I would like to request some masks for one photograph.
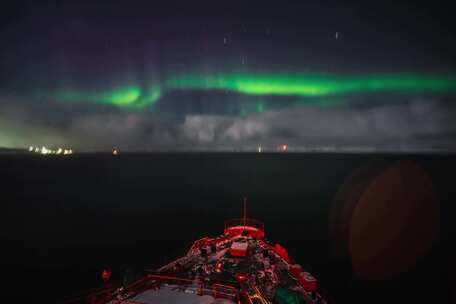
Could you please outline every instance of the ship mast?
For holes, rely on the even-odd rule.
[[[244,197],[243,206],[244,206],[243,217],[243,223],[244,227],[246,226],[247,218],[247,201],[246,197]]]

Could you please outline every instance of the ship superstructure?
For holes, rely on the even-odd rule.
[[[293,263],[286,249],[278,244],[274,244],[265,239],[265,233],[264,224],[258,220],[247,218],[246,209],[244,201],[244,218],[225,221],[224,234],[214,238],[206,237],[194,242],[186,255],[154,271],[150,272],[140,279],[127,286],[102,292],[92,295],[90,302],[95,303],[140,304],[179,304],[183,303],[202,304],[270,304],[327,303],[320,293],[317,280],[310,274],[302,269],[299,264]]]

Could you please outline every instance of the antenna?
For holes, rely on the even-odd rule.
[[[244,195],[243,205],[244,209],[243,214],[243,222],[244,226],[246,226],[247,216],[247,199]]]

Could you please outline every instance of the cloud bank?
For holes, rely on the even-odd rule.
[[[354,102],[338,106],[324,107],[312,105],[274,109],[246,116],[236,116],[225,113],[181,113],[181,119],[173,120],[166,119],[166,114],[159,111],[125,111],[114,107],[71,103],[63,104],[46,101],[38,103],[5,96],[0,100],[0,147],[55,146],[68,146],[80,151],[97,151],[110,150],[114,148],[132,151],[191,150],[255,150],[260,145],[265,150],[275,150],[279,144],[289,144],[290,150],[303,151],[383,151],[412,152],[441,151],[456,152],[456,107],[451,101],[440,98],[423,98],[411,97],[400,102],[382,99],[382,102],[360,103]],[[193,103],[191,98],[182,102]]]

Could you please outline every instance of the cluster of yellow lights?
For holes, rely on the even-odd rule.
[[[73,150],[71,149],[67,149],[61,148],[55,149],[57,150],[50,149],[44,146],[40,147],[36,147],[30,146],[28,150],[31,152],[37,153],[45,155],[51,154],[62,155],[68,155],[73,154]]]

